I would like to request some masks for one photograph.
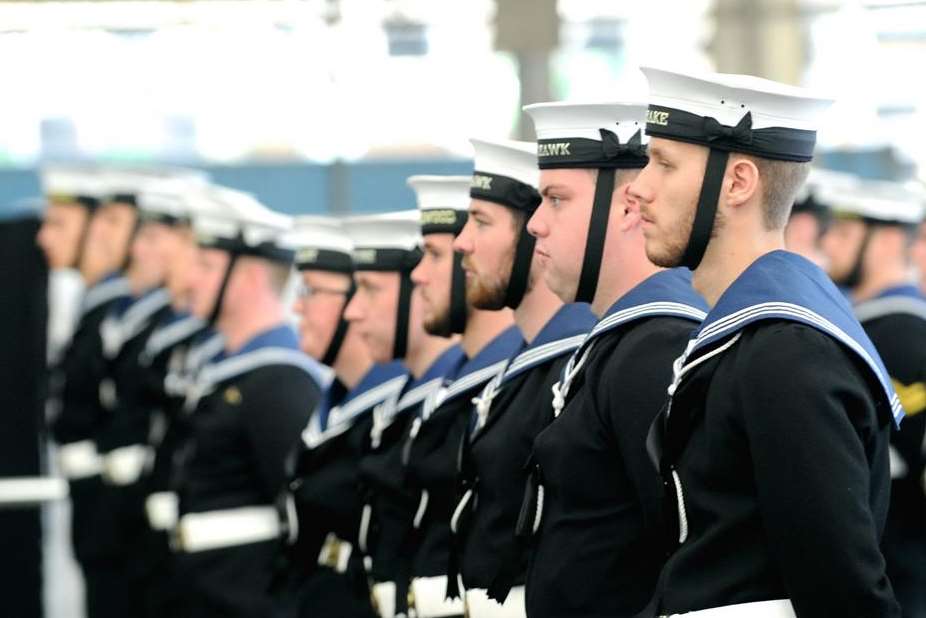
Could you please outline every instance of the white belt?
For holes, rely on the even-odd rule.
[[[372,599],[376,610],[380,618],[394,618],[395,614],[395,604],[396,586],[395,582],[383,582],[373,584],[372,589]]]
[[[344,574],[347,570],[348,564],[353,548],[351,543],[342,540],[332,533],[328,533],[318,556],[318,564],[332,569],[338,573]]]
[[[59,468],[64,476],[69,479],[78,479],[91,477],[100,474],[102,470],[102,460],[97,451],[96,445],[91,439],[60,445],[57,452]]]
[[[189,513],[180,517],[176,532],[177,547],[182,551],[190,553],[278,539],[282,531],[277,510],[272,506],[248,506],[230,509],[197,513]]]
[[[36,505],[45,502],[63,499],[68,495],[68,485],[63,479],[50,477],[8,477],[0,479],[0,506],[27,506]]]
[[[179,500],[177,494],[173,492],[157,492],[149,495],[146,499],[145,508],[147,517],[150,527],[154,530],[171,530],[177,525],[179,509]]]
[[[470,589],[465,592],[465,603],[466,615],[475,618],[526,618],[525,589],[523,585],[512,588],[503,604],[489,598],[485,589]]]
[[[674,618],[678,617],[699,618],[797,618],[790,600],[774,600],[739,604],[701,610],[680,614],[663,615],[659,618]]]
[[[414,607],[418,618],[441,618],[451,616],[462,616],[465,610],[463,600],[459,598],[451,600],[446,599],[447,576],[435,576],[433,577],[414,578],[411,583],[411,593],[409,601],[410,609]]]
[[[112,450],[102,456],[103,463],[102,472],[104,480],[113,485],[120,486],[132,485],[139,480],[145,468],[153,458],[153,450],[149,445],[137,444],[118,448]]]

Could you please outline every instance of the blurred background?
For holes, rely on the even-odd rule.
[[[51,162],[171,163],[206,169],[216,182],[255,193],[268,206],[287,213],[346,213],[414,207],[404,179],[414,173],[470,173],[469,136],[533,138],[531,127],[519,110],[523,104],[549,100],[605,100],[646,96],[638,64],[753,74],[811,88],[838,98],[819,137],[819,164],[863,175],[894,180],[925,179],[926,160],[926,0],[240,0],[102,1],[0,1],[0,222],[18,220],[40,207],[37,168]],[[44,510],[0,510],[0,546],[8,557],[0,571],[5,616],[81,618],[81,585],[68,548],[66,502]],[[16,360],[24,354],[42,358],[42,352],[7,349],[0,354],[0,409],[0,447],[6,454],[0,476],[36,474],[41,467],[41,385],[23,400],[23,380],[40,381]],[[0,286],[8,300],[0,303],[0,321],[8,331],[44,320],[44,274],[16,267],[33,248],[30,233],[14,235],[21,243],[0,242],[0,255],[7,257]],[[36,300],[28,306],[13,301],[15,295]]]

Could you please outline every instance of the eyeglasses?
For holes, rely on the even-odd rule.
[[[324,294],[342,296],[346,296],[348,292],[346,290],[324,287],[316,287],[310,286],[302,282],[298,287],[296,293],[298,298],[303,299],[307,299],[319,295]]]

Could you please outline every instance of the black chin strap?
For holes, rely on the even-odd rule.
[[[864,257],[874,231],[872,225],[866,225],[866,230],[862,242],[856,255],[852,269],[842,280],[837,283],[850,289],[854,289],[860,285],[863,277],[863,267]]]
[[[450,292],[449,323],[451,333],[461,334],[465,330],[467,319],[466,288],[465,273],[462,267],[463,254],[454,250],[452,270],[452,276]]]
[[[346,294],[345,302],[340,313],[339,321],[328,347],[321,361],[325,365],[332,367],[340,350],[348,330],[349,323],[344,317],[345,311],[353,296],[356,291],[356,287],[351,277],[351,284],[349,289]]]
[[[141,226],[141,218],[136,210],[136,217],[125,247],[125,251],[121,269],[123,272],[127,272],[131,264],[132,258],[132,246]]]
[[[207,321],[209,326],[215,326],[220,315],[227,287],[229,283],[231,275],[238,257],[237,253],[233,252],[229,254],[229,262],[223,275],[223,278],[216,297],[213,308]]]
[[[614,187],[616,170],[612,168],[601,168],[598,172],[582,268],[576,295],[575,301],[589,303],[593,301],[597,288],[603,254]]]
[[[711,238],[723,180],[729,155],[727,151],[712,148],[709,152],[709,156],[693,222],[692,229],[685,252],[679,264],[692,270],[697,268],[703,257]]]
[[[411,280],[411,272],[408,270],[403,270],[399,272],[400,280],[400,284],[397,308],[393,354],[393,359],[404,359],[407,353],[409,323],[409,319],[411,296],[414,286]]]
[[[520,305],[528,286],[536,239],[527,230],[527,217],[520,232],[512,265],[511,272],[504,302],[505,306],[515,310]]]

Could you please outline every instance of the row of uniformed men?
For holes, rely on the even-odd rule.
[[[846,265],[856,306],[876,343],[899,348],[887,369],[843,293],[812,262],[784,250],[784,226],[813,156],[816,120],[829,104],[797,89],[742,76],[691,76],[648,68],[650,103],[529,105],[538,144],[476,140],[473,177],[412,177],[421,211],[334,219],[307,217],[291,222],[244,195],[177,172],[98,202],[85,174],[49,173],[49,229],[56,218],[88,219],[67,242],[44,229],[46,250],[62,268],[78,261],[88,286],[78,329],[60,364],[59,413],[53,427],[74,503],[74,547],[87,579],[90,615],[250,616],[659,616],[900,616],[896,594],[921,594],[923,576],[910,557],[923,549],[923,521],[899,523],[897,554],[887,566],[880,547],[890,497],[889,441],[894,434],[910,491],[895,518],[912,521],[923,507],[922,458],[905,423],[896,385],[912,414],[921,410],[926,302],[907,282],[908,230],[921,217],[912,197],[892,187],[874,196],[857,186],[816,199],[856,214],[835,225],[834,273]],[[300,340],[285,324],[284,290],[292,262],[300,270]],[[125,279],[104,274],[125,267]]]

